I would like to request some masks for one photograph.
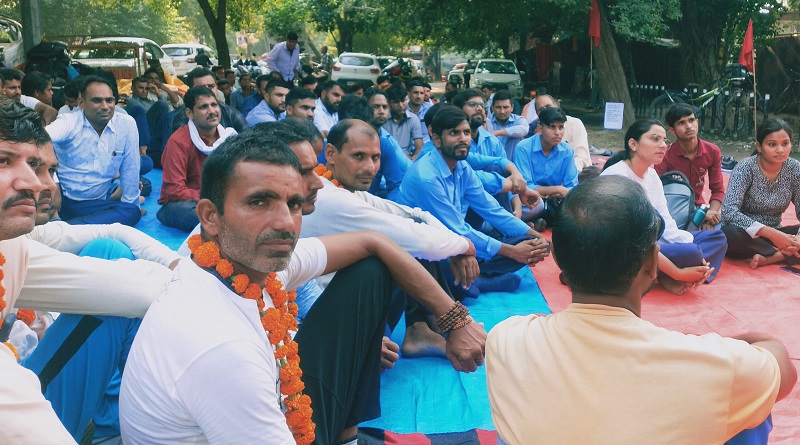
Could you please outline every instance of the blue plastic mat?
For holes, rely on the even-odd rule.
[[[180,230],[164,226],[156,219],[156,214],[161,207],[157,202],[159,198],[162,184],[162,170],[158,169],[153,169],[144,176],[151,181],[152,187],[152,193],[145,199],[145,203],[141,207],[147,211],[147,215],[142,216],[140,222],[134,227],[160,241],[173,250],[177,250],[189,234]]]
[[[382,414],[380,418],[360,425],[401,433],[418,432],[428,434],[466,431],[477,428],[491,430],[495,429],[492,421],[486,384],[485,367],[480,367],[476,372],[468,374],[456,372],[445,358],[419,358],[407,359],[401,358],[392,369],[383,374],[381,384],[381,402]],[[525,267],[516,273],[522,277],[520,289],[514,293],[484,293],[477,300],[468,299],[464,302],[476,320],[484,323],[487,332],[498,323],[511,316],[535,313],[551,313],[529,268]],[[392,335],[392,340],[400,345],[405,334],[405,321],[401,320]]]

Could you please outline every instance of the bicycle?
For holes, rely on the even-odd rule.
[[[800,113],[800,72],[791,69],[789,70],[794,76],[794,78],[790,78],[788,85],[778,96],[781,106],[780,108],[776,110],[776,113],[791,112]]]

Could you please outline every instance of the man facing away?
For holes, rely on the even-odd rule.
[[[64,114],[46,128],[52,139],[60,166],[59,177],[63,195],[62,199],[61,218],[72,224],[110,224],[116,222],[131,226],[135,225],[141,217],[139,205],[139,174],[141,165],[138,129],[132,117],[114,112],[116,100],[111,84],[105,78],[89,75],[82,85],[79,102],[82,112]],[[117,174],[122,192],[121,201],[109,199]]]
[[[440,328],[447,333],[447,356],[457,370],[472,371],[482,364],[483,329],[472,321],[464,307],[454,303],[415,260],[387,238],[375,232],[357,232],[297,241],[306,197],[300,162],[285,142],[267,136],[257,128],[228,140],[205,161],[198,212],[204,241],[217,244],[221,258],[229,260],[234,273],[259,286],[274,271],[286,290],[324,273],[339,272],[310,310],[295,336],[301,358],[300,368],[304,394],[310,396],[317,444],[354,443],[358,423],[379,416],[379,412],[364,410],[375,405],[374,388],[379,386],[381,340],[388,310],[390,283],[394,280],[442,321]],[[125,443],[295,443],[282,410],[281,390],[287,386],[264,327],[256,301],[238,296],[228,281],[186,257],[179,262],[172,279],[148,312],[134,342],[125,371],[120,399],[122,435]],[[267,309],[273,300],[260,289]]]
[[[685,174],[695,194],[695,205],[699,207],[705,203],[703,194],[707,176],[711,193],[708,209],[699,230],[714,229],[721,220],[720,212],[721,203],[724,198],[724,188],[721,167],[721,152],[718,146],[699,138],[699,122],[695,115],[693,106],[686,104],[675,104],[666,111],[665,119],[670,133],[677,139],[669,148],[661,163],[655,166],[656,172],[660,175],[670,171],[676,170]]]
[[[661,328],[641,319],[641,301],[655,281],[658,272],[659,238],[664,224],[640,187],[627,178],[603,176],[579,184],[565,199],[553,230],[553,254],[572,291],[573,303],[562,312],[546,316],[514,316],[494,327],[487,342],[487,381],[493,419],[501,439],[510,444],[526,444],[535,436],[538,443],[613,444],[721,444],[746,429],[759,427],[742,435],[765,433],[770,425],[759,425],[766,420],[775,402],[789,394],[798,376],[783,344],[767,335],[751,333],[728,339],[715,334],[689,335]]]

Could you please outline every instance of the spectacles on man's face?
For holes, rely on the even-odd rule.
[[[485,103],[480,101],[468,101],[470,102],[466,102],[466,105],[472,108],[483,108],[485,105]]]

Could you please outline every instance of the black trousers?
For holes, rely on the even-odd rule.
[[[385,334],[387,337],[393,331],[403,313],[405,313],[405,320],[406,326],[410,326],[417,322],[424,321],[431,315],[430,312],[404,291],[395,284],[392,296],[392,300],[389,312],[388,323],[388,328]],[[444,260],[437,262],[433,262],[425,260],[418,260],[421,265],[429,272],[445,292],[455,301],[450,285],[453,281],[452,273],[450,273],[448,260]]]
[[[393,281],[387,267],[376,258],[367,258],[339,271],[304,319],[295,338],[298,344],[305,387],[304,393],[311,397],[313,413],[312,418],[316,425],[316,438],[314,445],[330,445],[336,443],[339,435],[343,429],[380,416],[381,341],[386,323],[393,285]]]
[[[738,226],[731,224],[725,224],[720,228],[727,238],[728,246],[726,255],[732,258],[747,259],[751,258],[757,254],[767,257],[776,253],[777,249],[769,240],[763,237],[752,238],[745,230]],[[800,225],[794,225],[778,228],[779,231],[792,235],[797,235]],[[786,264],[796,264],[800,263],[800,258],[790,256],[785,258]]]

